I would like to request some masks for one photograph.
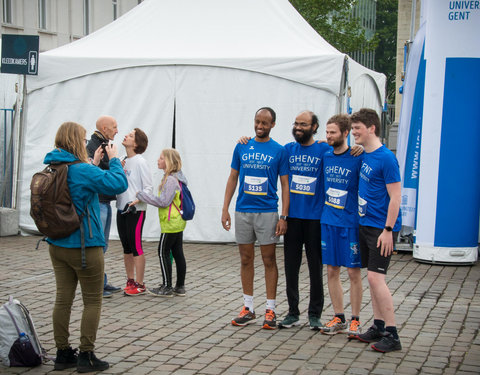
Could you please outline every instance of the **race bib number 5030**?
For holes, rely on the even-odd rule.
[[[292,175],[292,178],[290,186],[290,192],[292,193],[310,195],[315,195],[315,191],[317,178],[316,177],[312,177],[296,175]]]

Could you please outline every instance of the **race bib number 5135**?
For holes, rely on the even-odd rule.
[[[248,194],[257,195],[267,195],[268,189],[268,179],[267,177],[263,177],[245,176],[244,183],[244,193]]]

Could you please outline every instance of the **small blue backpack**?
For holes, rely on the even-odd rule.
[[[183,220],[187,221],[193,219],[195,212],[195,204],[192,196],[190,191],[186,185],[179,180],[180,190],[180,209],[174,203],[174,205],[179,212]]]

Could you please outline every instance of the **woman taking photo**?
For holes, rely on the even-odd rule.
[[[174,295],[185,296],[185,289],[186,263],[183,251],[183,231],[187,223],[182,219],[179,208],[181,204],[180,197],[181,188],[180,182],[187,185],[187,181],[181,170],[182,164],[179,153],[174,149],[164,149],[161,154],[158,160],[158,168],[164,170],[164,175],[159,187],[159,197],[143,192],[137,192],[137,198],[142,201],[158,207],[161,230],[161,234],[158,249],[158,253],[163,279],[163,283],[160,287],[149,289],[148,292],[156,296],[171,297]],[[176,286],[172,288],[172,264],[170,255],[171,253],[175,261],[177,273],[177,279]]]
[[[128,189],[123,193],[117,196],[117,228],[124,252],[124,261],[127,277],[127,283],[124,289],[125,295],[132,296],[140,295],[146,293],[146,288],[144,283],[145,261],[145,257],[142,245],[142,235],[147,205],[136,198],[136,192],[141,191],[148,193],[152,193],[152,177],[146,161],[141,155],[146,149],[148,145],[148,137],[140,128],[136,128],[126,135],[122,143],[125,148],[128,157],[122,163],[128,182]]]
[[[71,197],[78,214],[87,213],[82,220],[85,230],[84,239],[85,247],[82,252],[80,228],[65,238],[57,239],[46,238],[56,280],[56,298],[52,315],[54,336],[57,352],[54,369],[61,370],[77,366],[77,372],[103,371],[109,367],[108,362],[97,359],[94,353],[94,346],[101,313],[104,275],[104,263],[103,248],[105,244],[99,206],[98,193],[110,195],[122,193],[128,186],[120,161],[117,157],[117,147],[112,144],[105,148],[110,160],[110,170],[103,170],[89,163],[86,148],[86,131],[79,123],[67,122],[61,125],[56,134],[55,141],[55,149],[47,154],[44,160],[45,164],[65,163],[80,161],[80,163],[69,165],[67,181]],[[78,282],[80,283],[84,306],[80,329],[80,352],[77,357],[76,351],[71,348],[69,341],[69,326],[71,310]],[[96,158],[101,156],[102,151],[100,147],[96,152]],[[85,261],[82,268],[82,254]]]

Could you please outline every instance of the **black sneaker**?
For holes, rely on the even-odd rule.
[[[385,335],[385,333],[378,330],[377,326],[376,325],[372,325],[365,333],[359,334],[359,335],[355,337],[360,341],[367,343],[376,342],[380,341]]]
[[[78,356],[77,368],[77,372],[82,373],[92,372],[97,371],[101,371],[105,370],[109,368],[109,363],[105,361],[99,360],[95,355],[93,351],[87,352],[80,352]]]
[[[186,293],[185,288],[184,286],[175,286],[173,289],[173,294],[177,296],[185,296]]]
[[[263,323],[263,327],[261,328],[266,329],[273,330],[277,328],[276,319],[276,315],[274,311],[270,309],[266,309],[265,318],[265,319]]]
[[[402,348],[401,344],[399,339],[395,339],[391,333],[387,333],[386,335],[381,338],[381,340],[376,343],[371,345],[372,349],[373,349],[379,352],[385,353],[393,351],[401,350]]]
[[[64,370],[70,368],[72,368],[77,366],[78,357],[77,353],[78,349],[73,349],[69,347],[65,349],[57,349],[56,360],[55,358],[54,369],[57,370]]]
[[[172,287],[161,285],[161,286],[157,288],[147,289],[148,293],[156,296],[165,297],[173,297],[174,294],[173,291]]]
[[[112,285],[109,283],[107,283],[104,287],[104,291],[107,291],[111,293],[116,293],[121,291],[121,289],[120,287],[116,287]]]

